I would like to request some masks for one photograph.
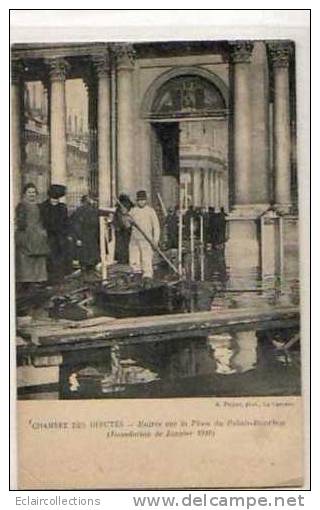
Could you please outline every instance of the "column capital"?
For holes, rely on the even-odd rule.
[[[108,53],[102,53],[104,54],[93,55],[92,57],[92,61],[98,77],[103,77],[108,75],[109,74],[110,66],[110,57]],[[89,81],[86,82],[89,83]]]
[[[278,41],[276,42],[272,42],[268,43],[268,47],[269,53],[273,66],[274,67],[285,67],[285,68],[289,66],[289,62],[291,51],[291,47],[289,43],[285,41]]]
[[[64,58],[54,58],[50,59],[47,59],[46,62],[49,68],[49,71],[50,81],[63,81],[66,79],[66,75],[69,67],[69,65]]]
[[[22,61],[20,60],[12,60],[11,63],[11,80],[12,84],[19,84],[21,81],[23,76],[24,70],[24,66]]]
[[[231,59],[233,63],[249,63],[251,59],[251,56],[254,45],[254,43],[250,41],[242,41],[237,40],[239,41],[233,41],[229,42],[230,51]]]
[[[117,43],[111,46],[111,51],[116,62],[119,68],[132,68],[135,61],[136,53],[131,43]]]

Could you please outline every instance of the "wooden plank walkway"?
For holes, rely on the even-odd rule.
[[[227,309],[202,312],[120,319],[104,317],[79,322],[63,321],[43,321],[35,322],[27,326],[18,327],[18,334],[26,340],[26,344],[17,346],[17,355],[29,355],[62,354],[67,351],[107,347],[117,344],[123,345],[197,337],[230,330],[230,327],[243,330],[254,329],[258,330],[282,327],[299,326],[299,308],[295,306],[267,307]]]

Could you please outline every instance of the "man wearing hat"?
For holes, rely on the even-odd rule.
[[[47,232],[49,248],[49,255],[47,261],[48,276],[51,283],[57,283],[61,281],[67,272],[68,258],[68,237],[69,233],[68,214],[66,205],[60,202],[60,198],[66,195],[66,186],[54,184],[49,187],[47,200],[40,205],[41,216],[44,227]]]
[[[139,230],[133,225],[132,228],[129,249],[129,262],[135,273],[142,273],[143,278],[147,281],[153,277],[153,268],[152,266],[153,250],[150,244]],[[159,242],[160,234],[160,227],[157,215],[154,209],[147,204],[147,195],[145,190],[141,190],[137,192],[136,199],[137,197],[136,206],[130,210],[130,216],[138,226],[156,246]]]

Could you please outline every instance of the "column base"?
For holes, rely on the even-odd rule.
[[[229,287],[237,289],[241,289],[256,288],[259,275],[260,251],[259,246],[259,223],[257,220],[257,215],[247,216],[239,216],[237,210],[237,214],[234,212],[227,216],[229,238],[225,247],[225,252],[226,264],[229,269]]]
[[[256,218],[260,216],[266,211],[270,208],[270,204],[264,203],[266,204],[244,204],[234,205],[231,210],[229,215],[233,218],[238,218],[236,217],[243,218]]]
[[[288,203],[284,204],[276,204],[275,203],[274,208],[278,214],[283,215],[289,215],[291,212],[292,204]]]

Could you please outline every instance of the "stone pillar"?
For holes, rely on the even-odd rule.
[[[133,113],[133,89],[132,76],[135,54],[132,45],[128,44],[117,44],[114,50],[117,57],[118,83],[117,91],[118,95],[118,151],[118,193],[124,192],[133,195],[136,188],[134,170],[135,172],[134,155],[134,136]]]
[[[234,151],[234,206],[237,211],[245,210],[250,203],[250,184],[251,162],[251,121],[249,69],[251,54],[253,47],[253,43],[246,41],[236,41],[230,43],[231,49],[231,57],[233,64],[234,76],[233,80],[234,92],[233,119]]]
[[[111,204],[115,205],[118,193],[117,192],[117,176],[118,172],[117,161],[117,63],[114,55],[111,51],[111,61],[110,84],[111,90],[110,97],[111,105],[110,103],[111,113],[110,118],[111,140]]]
[[[223,183],[222,187],[223,191],[222,200],[221,206],[223,206],[226,212],[228,209],[228,186],[227,177],[225,173],[223,171],[222,176],[222,183]]]
[[[210,204],[209,204],[211,207],[214,206],[215,201],[214,190],[214,171],[211,167],[210,172]]]
[[[219,179],[219,207],[225,206],[224,205],[224,181],[223,176],[224,175],[220,174]]]
[[[290,46],[285,42],[269,43],[270,55],[273,67],[274,87],[273,135],[274,146],[273,144],[275,181],[274,197],[278,210],[288,213],[291,205],[291,162],[290,157],[291,151],[290,128],[290,106],[289,83],[289,68]]]
[[[103,208],[111,205],[111,158],[110,147],[111,143],[110,136],[110,81],[109,76],[110,64],[108,55],[102,55],[93,58],[96,69],[98,78],[98,102],[97,109],[98,151],[98,168],[99,198],[99,206]]]
[[[251,165],[252,171],[250,178],[251,204],[254,204],[255,210],[263,212],[267,209],[270,203],[270,165],[269,140],[269,103],[270,91],[267,52],[264,41],[256,41],[253,49],[250,67],[250,87],[252,118],[251,133]]]
[[[194,185],[194,206],[198,207],[199,206],[201,205],[201,172],[199,168],[195,166],[192,171],[193,171],[194,175],[194,181],[193,179]]]
[[[97,84],[92,69],[89,69],[83,78],[86,87],[88,98],[88,117],[89,139],[89,187],[90,191],[98,195],[99,190],[98,181],[98,150],[97,145],[98,141],[97,136]]]
[[[21,186],[22,182],[21,169],[21,137],[22,133],[21,118],[21,88],[22,82],[23,64],[19,61],[13,61],[11,65],[11,156],[12,186],[12,195],[14,207],[20,201],[21,195]]]
[[[203,206],[207,208],[209,206],[210,200],[210,184],[209,179],[210,177],[209,170],[208,168],[204,168],[204,201]]]
[[[213,204],[216,210],[218,209],[220,204],[219,199],[219,174],[216,170],[215,172],[214,177],[214,189],[215,193],[214,204]]]
[[[65,60],[61,58],[55,58],[47,61],[49,68],[49,72],[51,88],[50,93],[50,148],[51,170],[51,183],[67,185],[67,163],[66,158],[67,154],[66,131],[66,110],[65,87],[67,64]]]

